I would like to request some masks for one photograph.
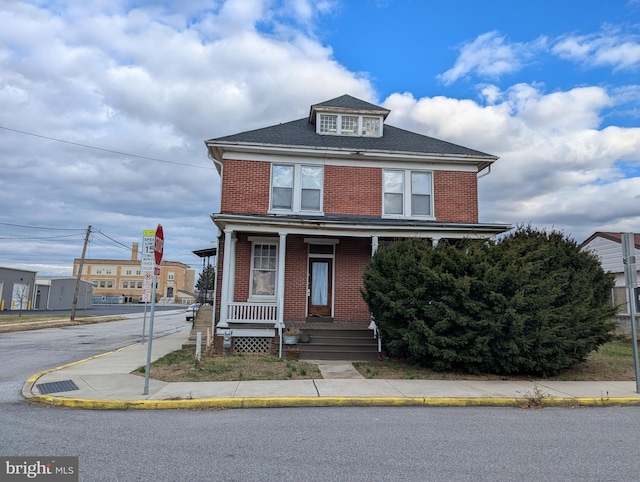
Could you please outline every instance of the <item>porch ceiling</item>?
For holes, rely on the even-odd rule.
[[[511,230],[512,225],[487,223],[445,223],[433,221],[424,221],[397,219],[389,219],[367,216],[344,216],[336,215],[314,216],[286,215],[288,216],[269,215],[265,216],[248,214],[215,214],[210,216],[220,230],[231,229],[235,231],[249,231],[259,233],[277,233],[332,236],[365,237],[379,236],[388,237],[486,238]]]

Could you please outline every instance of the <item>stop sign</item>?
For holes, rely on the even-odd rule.
[[[159,224],[156,230],[155,234],[154,249],[154,253],[155,261],[156,265],[160,265],[163,254],[164,240],[163,227]]]

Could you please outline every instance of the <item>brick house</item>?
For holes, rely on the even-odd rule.
[[[296,326],[305,331],[322,328],[338,332],[332,344],[340,344],[341,329],[352,328],[377,331],[361,294],[363,271],[379,245],[399,238],[422,237],[433,243],[470,237],[490,238],[509,229],[509,225],[478,223],[477,178],[485,173],[498,157],[384,124],[390,110],[345,95],[311,106],[308,117],[268,127],[205,141],[209,155],[221,176],[221,211],[211,217],[220,231],[216,313],[216,335],[231,334],[235,351],[282,351],[282,328]],[[313,353],[306,357],[323,358],[321,353]],[[335,356],[353,358],[358,356],[343,353]]]

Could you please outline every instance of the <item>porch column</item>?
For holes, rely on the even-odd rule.
[[[286,244],[286,238],[287,234],[284,232],[279,232],[279,242],[278,265],[278,277],[277,284],[278,288],[277,307],[277,320],[275,326],[276,328],[280,328],[284,327],[283,316],[284,307],[285,277],[285,266]]]
[[[379,244],[379,240],[378,236],[372,236],[372,243],[371,247],[372,253],[372,257],[377,252]]]
[[[435,248],[438,244],[441,238],[439,237],[432,237],[431,239],[432,247],[434,247]]]
[[[232,240],[233,233],[233,229],[225,229],[224,234],[225,238],[224,243],[223,268],[221,292],[220,311],[220,319],[218,325],[219,328],[228,328],[228,315],[229,289],[233,275],[231,258],[232,260],[232,250],[235,245]],[[235,258],[235,252],[233,257]]]

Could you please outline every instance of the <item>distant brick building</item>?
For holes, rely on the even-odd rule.
[[[88,259],[84,260],[81,279],[92,284],[94,301],[106,303],[138,302],[142,295],[144,275],[141,271],[138,242],[132,244],[131,260]],[[178,262],[163,260],[160,266],[160,274],[157,279],[156,300],[165,299],[171,302],[182,303],[192,303],[195,298],[194,292],[195,284],[195,271],[185,264]],[[73,276],[77,277],[79,267],[81,259],[75,258],[73,268]]]

